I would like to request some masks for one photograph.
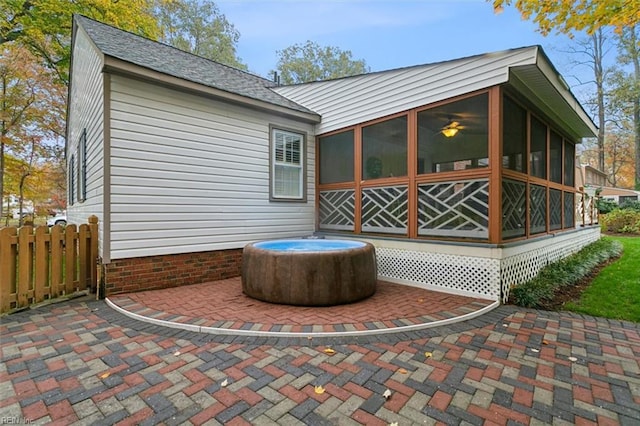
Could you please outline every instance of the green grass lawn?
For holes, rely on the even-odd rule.
[[[640,322],[640,237],[608,237],[620,242],[624,247],[622,257],[603,269],[584,292],[579,301],[566,303],[564,309],[589,315]]]

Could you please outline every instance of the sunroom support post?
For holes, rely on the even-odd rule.
[[[414,110],[409,112],[407,121],[408,129],[408,151],[407,155],[408,165],[407,169],[409,178],[408,187],[408,234],[409,238],[418,238],[418,233],[417,227],[418,221],[418,201],[417,203],[418,194],[416,181],[417,169],[417,160],[418,156],[417,149],[418,139],[417,132],[417,112]]]
[[[362,232],[362,179],[363,174],[362,169],[362,133],[361,129],[358,125],[354,130],[354,174],[354,182],[355,184],[354,189],[355,193],[354,208],[354,231],[357,235]]]
[[[500,87],[492,87],[489,92],[489,145],[488,149],[490,170],[489,185],[489,243],[497,244],[501,241],[502,219],[502,134],[501,130],[502,116],[502,95]]]

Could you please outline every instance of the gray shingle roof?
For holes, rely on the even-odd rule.
[[[269,89],[275,85],[272,81],[180,50],[170,46],[127,32],[77,14],[74,18],[77,24],[83,28],[101,52],[105,55],[155,71],[213,88],[300,112],[315,114],[314,112]]]

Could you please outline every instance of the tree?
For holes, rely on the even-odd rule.
[[[209,0],[178,0],[160,2],[156,9],[156,13],[162,33],[160,40],[177,48],[227,65],[246,70],[247,66],[237,57],[236,47],[240,34],[219,10],[215,4]]]
[[[606,105],[608,97],[608,91],[606,83],[607,77],[613,71],[605,67],[605,59],[614,48],[611,35],[604,29],[600,28],[592,34],[583,38],[576,38],[573,44],[567,51],[573,59],[572,64],[573,68],[584,67],[588,68],[594,79],[587,81],[578,80],[580,86],[588,85],[595,94],[588,94],[585,103],[591,110],[598,128],[598,132],[596,141],[597,163],[592,165],[602,171],[605,171],[605,144],[607,124],[606,117]]]
[[[632,69],[628,76],[629,85],[620,80],[621,86],[627,89],[618,92],[619,99],[626,97],[631,105],[629,111],[633,125],[635,148],[635,187],[640,189],[640,38],[637,33],[640,25],[640,0],[559,0],[549,1],[527,0],[516,0],[515,5],[525,19],[533,19],[538,25],[540,32],[545,35],[554,30],[573,36],[575,32],[585,31],[589,35],[597,37],[598,33],[605,27],[613,27],[619,39],[619,60],[622,64],[631,65]],[[514,0],[492,0],[495,12],[500,12],[504,7],[512,4]],[[603,132],[599,135],[601,144],[605,140]],[[598,97],[603,96],[599,92]]]
[[[52,146],[59,145],[59,138],[64,134],[64,109],[66,92],[54,73],[44,68],[28,50],[13,43],[8,43],[2,46],[2,56],[0,56],[0,92],[2,96],[0,103],[0,194],[5,195],[4,183],[6,178],[5,161],[9,156],[28,166],[22,170],[22,184],[12,190],[24,189],[24,182],[31,173],[32,168],[52,152]],[[14,176],[14,181],[21,181]]]
[[[616,32],[621,32],[626,28],[636,26],[640,20],[640,0],[550,0],[546,1],[532,0],[516,0],[515,5],[522,15],[523,19],[531,19],[537,23],[542,34],[546,35],[553,30],[568,34],[577,31],[585,31],[589,34],[593,34],[598,28],[609,26],[616,28]],[[514,0],[487,0],[492,2],[495,11],[499,13],[504,7],[512,4]]]
[[[369,72],[369,68],[364,60],[353,60],[351,51],[343,51],[336,47],[327,46],[323,47],[314,42],[308,41],[304,44],[297,44],[277,52],[278,59],[277,68],[281,76],[282,84],[292,84],[316,81],[355,75]]]
[[[3,17],[0,23],[0,45],[13,42],[26,46],[50,69],[54,71],[63,83],[68,83],[68,75],[70,55],[70,40],[72,25],[72,15],[76,13],[97,19],[123,29],[155,39],[159,37],[159,29],[153,13],[154,0],[121,0],[117,1],[105,0],[49,0],[45,1],[29,0],[3,0],[0,4],[0,12]]]
[[[625,28],[618,36],[618,65],[623,66],[628,65],[629,71],[619,67],[611,78],[612,84],[615,88],[612,92],[611,107],[617,112],[618,122],[621,128],[625,122],[629,123],[626,127],[630,128],[635,152],[634,164],[635,168],[634,183],[635,189],[640,189],[640,51],[637,47],[640,39],[640,25]]]

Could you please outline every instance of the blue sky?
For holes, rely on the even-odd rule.
[[[499,15],[494,14],[491,3],[481,0],[323,0],[217,0],[216,5],[241,34],[238,46],[238,56],[248,65],[251,72],[266,76],[276,67],[276,51],[307,40],[351,51],[354,59],[364,59],[373,71],[377,71],[454,59],[466,56],[537,44],[542,45],[546,53],[577,95],[579,91],[574,75],[585,71],[575,68],[565,52],[571,41],[566,35],[541,36],[532,22],[523,21],[515,8],[509,6]]]

